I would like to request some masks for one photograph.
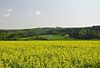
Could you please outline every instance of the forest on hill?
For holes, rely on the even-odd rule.
[[[51,28],[47,27],[49,28],[45,27],[47,28],[40,28],[26,29],[20,29],[12,30],[0,29],[0,40],[59,40],[74,39],[85,39],[83,40],[90,39],[100,39],[100,26],[93,26],[91,27],[83,27],[77,28],[79,27],[75,28],[65,28],[61,27]]]

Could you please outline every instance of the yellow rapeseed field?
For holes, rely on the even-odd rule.
[[[100,41],[0,41],[0,68],[100,68]]]

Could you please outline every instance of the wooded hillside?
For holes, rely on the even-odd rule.
[[[73,39],[100,39],[100,26],[91,26],[93,27],[89,27],[75,28],[65,28],[61,27],[51,28],[38,28],[28,29],[24,29],[10,30],[0,30],[0,40],[21,40],[19,39],[23,40],[27,39],[25,40],[31,40],[29,39],[34,40],[53,40],[48,38],[52,35],[52,37],[59,36],[57,37],[61,36],[65,38],[62,38],[62,40],[65,39],[70,39],[68,38]],[[45,37],[46,34],[46,39]]]

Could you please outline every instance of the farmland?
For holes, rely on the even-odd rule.
[[[100,66],[100,41],[86,41],[82,40],[84,41],[0,41],[0,68],[99,68]]]

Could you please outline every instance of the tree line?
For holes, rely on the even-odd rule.
[[[43,35],[63,35],[61,36],[69,35],[70,38],[77,39],[100,39],[100,26],[91,26],[93,27],[88,27],[74,28],[64,28],[60,27],[52,28],[38,28],[28,29],[24,29],[10,30],[0,30],[0,40],[16,40],[20,38],[24,38],[29,37]]]

